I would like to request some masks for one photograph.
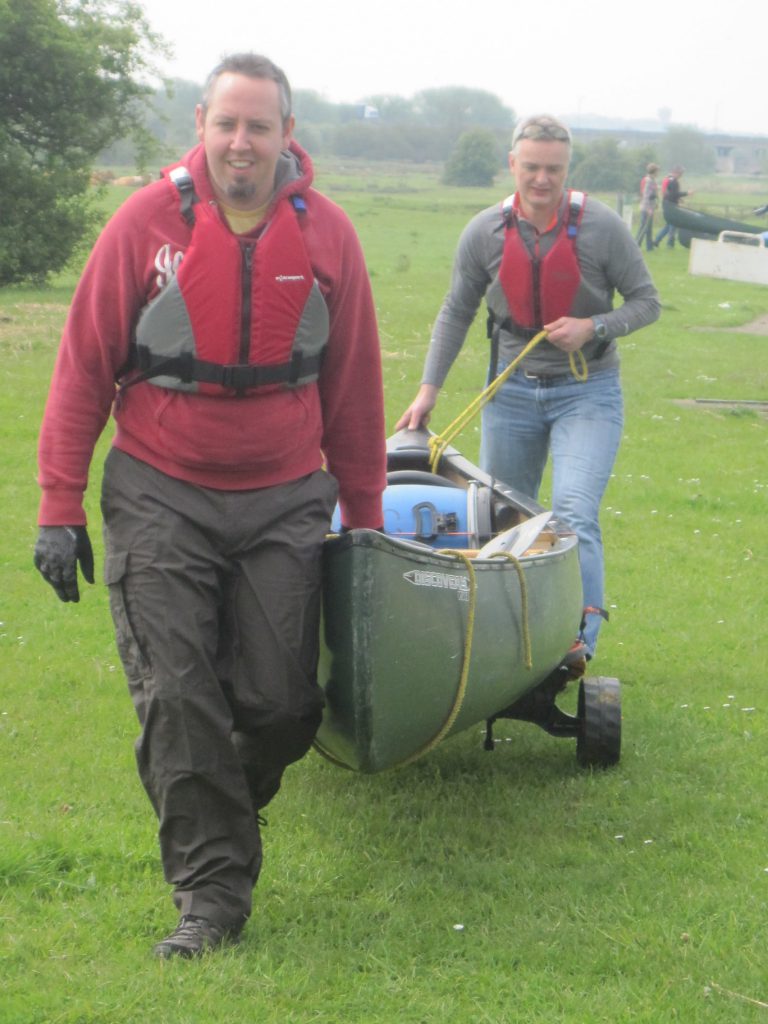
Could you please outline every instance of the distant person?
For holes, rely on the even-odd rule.
[[[211,72],[195,114],[199,144],[157,181],[129,197],[103,230],[82,276],[67,319],[38,445],[42,503],[34,563],[62,601],[79,601],[77,567],[93,583],[93,557],[82,503],[95,444],[112,411],[117,431],[104,468],[102,500],[106,550],[105,575],[120,653],[141,729],[136,749],[139,774],[158,818],[162,865],[180,916],[178,927],[154,948],[156,957],[194,957],[238,938],[249,915],[262,861],[261,812],[279,790],[284,769],[308,751],[321,719],[323,696],[317,682],[322,547],[339,494],[343,527],[381,527],[385,445],[380,353],[371,288],[357,237],[344,212],[312,188],[313,164],[292,136],[291,90],[284,74],[269,59],[249,53],[229,56]]]
[[[649,163],[646,168],[647,173],[642,179],[640,185],[640,213],[641,219],[636,241],[641,247],[644,239],[648,252],[654,248],[653,234],[653,223],[655,211],[657,207],[659,190],[656,178],[660,167],[655,163]]]
[[[680,187],[680,180],[685,170],[681,165],[675,165],[662,184],[662,196],[663,200],[675,206],[679,204],[682,198],[693,194],[693,190],[682,191]],[[659,246],[662,240],[667,236],[667,246],[672,249],[675,245],[677,230],[676,226],[665,218],[665,224],[654,240],[654,245]]]
[[[584,629],[568,656],[568,664],[584,663],[594,655],[601,622],[608,617],[605,608],[603,551],[598,510],[612,471],[624,426],[617,339],[653,322],[659,315],[659,299],[645,263],[624,221],[601,202],[565,187],[571,154],[571,135],[565,125],[547,114],[522,120],[514,131],[509,164],[518,191],[472,218],[459,240],[449,292],[437,316],[418,394],[396,425],[413,429],[427,425],[446,377],[463,344],[482,299],[486,300],[491,348],[489,379],[495,378],[543,328],[548,333],[482,411],[481,465],[491,476],[536,499],[549,453],[552,459],[552,509],[578,536],[584,604]],[[588,380],[580,381],[571,373],[569,355],[581,351],[588,367]],[[624,304],[613,310],[614,291],[622,295]]]

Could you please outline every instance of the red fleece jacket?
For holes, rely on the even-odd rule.
[[[330,334],[319,381],[303,387],[233,398],[193,394],[140,383],[120,394],[115,387],[129,359],[133,331],[141,310],[170,279],[192,235],[181,216],[178,199],[166,181],[158,181],[133,194],[111,219],[98,239],[74,296],[58,355],[39,441],[39,481],[42,491],[40,525],[79,525],[86,522],[83,501],[93,449],[112,411],[116,423],[115,446],[170,476],[212,489],[231,490],[263,488],[297,479],[326,465],[339,482],[342,522],[349,527],[379,527],[383,521],[381,495],[385,485],[384,423],[380,349],[370,285],[357,235],[344,212],[311,187],[313,172],[308,155],[295,143],[291,144],[290,170],[278,194],[300,193],[307,204],[301,222],[311,263],[329,309]],[[197,146],[181,161],[191,171],[200,202],[214,202],[202,147]]]

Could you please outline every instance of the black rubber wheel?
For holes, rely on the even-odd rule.
[[[619,763],[621,748],[621,709],[620,684],[618,679],[607,677],[587,677],[580,680],[577,717],[579,728],[576,751],[579,766],[606,768]]]

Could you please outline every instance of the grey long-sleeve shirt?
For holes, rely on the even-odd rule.
[[[616,213],[597,200],[588,196],[575,244],[582,278],[572,310],[572,316],[585,317],[600,314],[607,327],[611,341],[600,358],[596,358],[599,342],[589,341],[582,350],[591,372],[618,366],[619,358],[615,340],[655,321],[661,312],[658,294],[639,248],[626,225]],[[497,280],[504,244],[504,221],[500,203],[481,212],[472,219],[462,233],[455,257],[450,288],[436,319],[421,382],[441,386],[461,348],[483,297],[491,310],[500,286]],[[550,374],[569,373],[568,354],[544,340],[525,358],[525,368],[531,372]],[[499,341],[499,359],[510,362],[524,347],[528,338],[502,329]],[[566,207],[567,193],[561,204],[557,225],[539,237],[541,256],[545,255],[556,239]],[[532,248],[537,229],[522,219],[519,223],[522,239]],[[614,295],[618,291],[624,303],[613,310]]]

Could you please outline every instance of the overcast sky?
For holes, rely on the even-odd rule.
[[[387,93],[408,97],[425,88],[459,85],[491,91],[519,115],[546,111],[570,117],[577,125],[579,113],[632,119],[655,118],[667,107],[675,124],[692,124],[701,129],[768,134],[765,49],[768,44],[768,4],[763,0],[733,0],[716,6],[703,0],[669,0],[649,3],[644,0],[528,0],[524,3],[483,0],[277,0],[213,0],[201,8],[192,0],[141,0],[152,28],[171,43],[175,57],[161,64],[166,75],[201,82],[223,54],[244,50],[264,53],[284,68],[294,88],[314,89],[332,102],[356,102],[369,95]]]

